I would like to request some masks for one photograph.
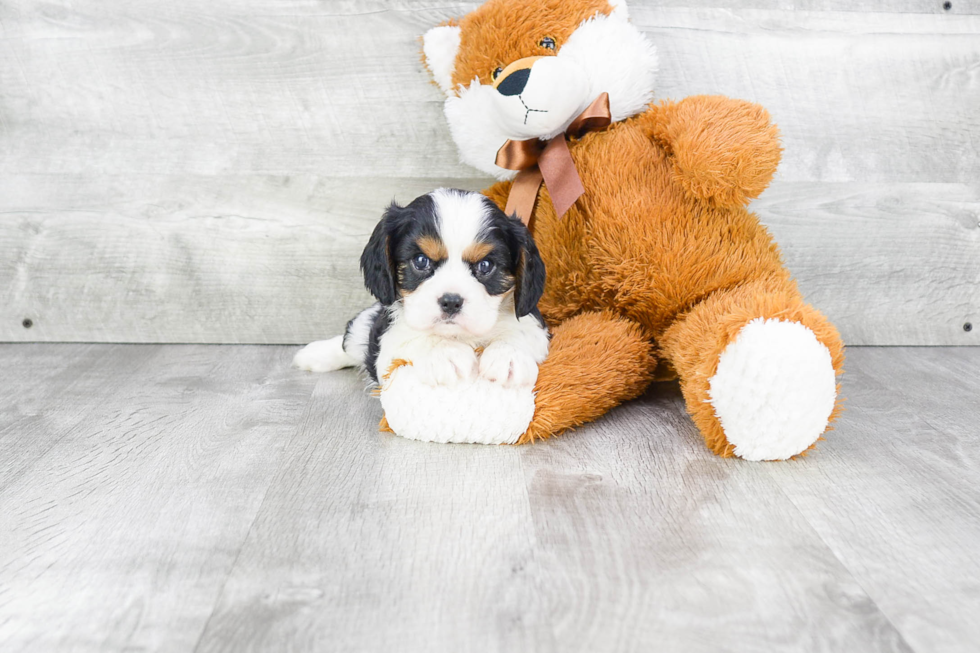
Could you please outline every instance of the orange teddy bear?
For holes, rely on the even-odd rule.
[[[630,23],[623,0],[491,0],[468,15],[428,31],[423,38],[424,62],[447,97],[444,112],[463,161],[502,180],[483,192],[529,222],[547,268],[547,285],[539,307],[553,332],[550,356],[540,368],[534,417],[521,442],[548,437],[591,420],[646,390],[660,364],[660,377],[677,373],[688,410],[713,453],[753,460],[785,459],[805,451],[827,430],[839,410],[837,375],[842,373],[844,346],[834,326],[802,297],[768,231],[746,207],[770,183],[782,153],[776,128],[762,106],[718,96],[700,96],[653,104],[657,53],[651,43]]]

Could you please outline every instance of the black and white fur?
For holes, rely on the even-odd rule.
[[[479,377],[507,386],[533,386],[548,349],[548,334],[536,305],[544,289],[545,268],[528,229],[517,219],[506,215],[482,194],[452,189],[440,189],[420,197],[404,207],[392,204],[376,227],[362,255],[361,266],[366,286],[378,301],[349,321],[344,335],[307,345],[294,357],[294,364],[302,369],[319,372],[362,365],[376,385],[397,359],[411,361],[423,383],[444,386]]]

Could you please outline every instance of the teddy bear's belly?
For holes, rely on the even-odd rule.
[[[576,162],[588,194],[559,221],[548,203],[536,216],[535,236],[547,267],[549,281],[540,307],[547,318],[561,320],[579,311],[612,308],[644,325],[654,337],[661,335],[675,317],[712,292],[763,277],[789,278],[781,264],[778,249],[765,228],[745,209],[719,209],[693,199],[672,182],[667,160],[656,147],[632,155],[637,164],[614,169],[589,167],[589,160]]]

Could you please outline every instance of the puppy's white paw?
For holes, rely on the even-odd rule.
[[[451,386],[474,377],[477,369],[477,361],[476,354],[472,347],[456,342],[442,342],[433,348],[426,356],[412,361],[413,365],[418,372],[421,381],[426,384],[434,386],[438,385]]]
[[[520,349],[504,343],[492,343],[485,349],[480,358],[480,376],[490,381],[500,383],[506,387],[517,386],[533,386],[538,376],[538,366],[531,355]]]
[[[343,350],[343,336],[337,336],[329,340],[317,341],[309,344],[299,351],[293,358],[293,365],[299,369],[314,372],[327,372],[337,370],[342,368],[354,366],[358,363]]]

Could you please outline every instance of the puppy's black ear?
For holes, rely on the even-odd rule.
[[[523,233],[522,249],[518,261],[518,279],[515,297],[516,316],[520,318],[534,311],[543,293],[545,287],[546,273],[545,266],[534,241],[526,227],[516,217],[514,218]]]
[[[515,271],[517,279],[515,290],[515,308],[518,319],[533,312],[544,291],[546,275],[545,266],[534,241],[527,227],[515,216],[508,217],[494,205],[494,208],[499,215],[499,223],[507,236],[508,244],[515,257]]]
[[[366,287],[373,296],[384,305],[392,305],[398,298],[395,264],[393,254],[395,245],[393,241],[396,235],[393,225],[403,208],[392,202],[375,228],[361,256],[360,265]]]

